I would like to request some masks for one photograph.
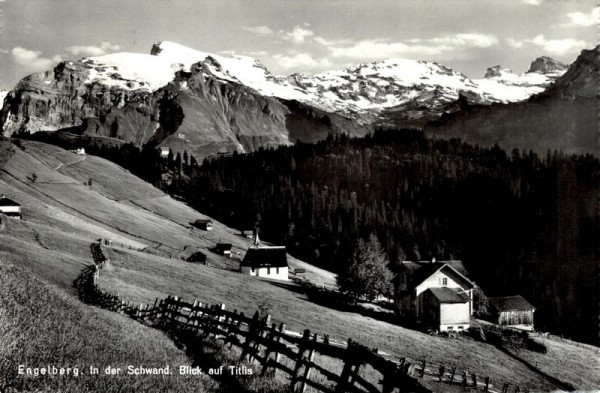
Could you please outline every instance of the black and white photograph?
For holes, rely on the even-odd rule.
[[[0,0],[0,392],[125,393],[465,393],[600,392],[600,2],[591,0]]]

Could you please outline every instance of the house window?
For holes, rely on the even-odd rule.
[[[446,277],[442,277],[441,280],[441,285],[443,286],[447,286],[448,282],[447,283],[447,279]]]
[[[449,326],[448,325],[447,330],[453,330],[454,328],[454,326]]]
[[[251,272],[254,273],[255,271],[255,269],[253,268],[251,268]]]
[[[463,330],[465,328],[462,326],[463,325],[459,326],[458,327],[459,330]]]
[[[270,275],[270,267],[268,267],[267,270],[267,274]]]
[[[279,267],[277,267],[276,270],[276,274],[279,274]]]

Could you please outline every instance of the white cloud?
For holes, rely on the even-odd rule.
[[[340,57],[361,59],[374,58],[383,58],[402,57],[409,56],[413,57],[428,56],[435,56],[444,53],[462,49],[477,48],[487,48],[498,44],[498,40],[495,36],[491,35],[472,33],[464,33],[451,36],[436,37],[427,39],[416,38],[407,40],[404,42],[394,42],[384,39],[380,39],[362,40],[357,42],[339,41],[331,41],[319,36],[313,38],[313,41],[327,47],[330,52],[332,57],[341,58]]]
[[[331,67],[331,63],[326,59],[315,60],[310,54],[306,53],[295,53],[293,54],[276,54],[272,56],[272,57],[282,69],[322,69]]]
[[[297,44],[300,44],[305,42],[308,37],[314,36],[314,32],[310,30],[297,25],[291,32],[286,32],[280,31],[281,37],[286,40],[291,41]]]
[[[542,2],[542,0],[523,0],[521,1],[525,4],[536,6],[541,4]]]
[[[21,47],[14,47],[11,51],[11,53],[15,62],[16,63],[24,67],[29,71],[42,71],[50,69],[55,63],[56,55],[53,59],[47,58],[42,56],[42,52],[38,51],[31,50]]]
[[[273,34],[274,32],[267,26],[261,25],[263,26],[248,27],[244,27],[243,29],[254,34],[261,36],[268,36]]]
[[[78,45],[72,46],[65,48],[66,51],[75,56],[100,56],[104,55],[109,51],[114,51],[122,48],[118,45],[114,45],[107,41],[103,41],[99,46],[92,46],[94,45],[86,46],[82,46]]]
[[[266,51],[248,51],[244,52],[244,55],[255,57],[266,56],[268,56],[268,52]]]
[[[461,34],[458,34],[454,36],[440,37],[423,41],[429,43],[439,44],[452,47],[471,47],[486,48],[498,44],[498,40],[495,36],[491,35],[471,33],[465,33]]]
[[[363,40],[350,45],[330,48],[332,56],[337,58],[341,57],[362,59],[360,58],[385,58],[400,57],[413,54],[434,55],[440,54],[445,49],[440,46],[433,46],[429,47],[421,45],[416,45],[410,46],[400,42],[387,42],[384,40]]]
[[[582,26],[586,27],[593,26],[598,26],[600,23],[600,7],[596,7],[588,14],[580,12],[576,12],[568,13],[567,16],[572,21],[562,26]]]
[[[506,41],[508,45],[514,48],[523,48],[525,43],[524,41],[514,40],[516,39],[511,38],[507,38]]]
[[[586,41],[577,40],[568,38],[564,39],[546,39],[544,35],[540,34],[530,41],[533,44],[542,47],[545,51],[549,53],[561,55],[573,50],[579,50],[583,49],[586,45]]]
[[[243,29],[254,34],[262,37],[273,36],[278,36],[278,38],[298,44],[306,43],[307,38],[314,36],[314,32],[307,28],[311,25],[307,23],[303,23],[303,26],[297,25],[290,31],[279,30],[277,33],[267,26],[263,26],[245,27]]]
[[[542,33],[531,39],[516,40],[512,38],[506,39],[506,43],[511,47],[519,49],[523,48],[527,45],[528,46],[534,45],[542,48],[547,54],[562,55],[572,51],[578,51],[586,47],[588,45],[585,41],[568,38],[562,39],[547,39]]]

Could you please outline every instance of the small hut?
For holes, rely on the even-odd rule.
[[[228,243],[217,243],[217,244],[214,250],[217,254],[223,255],[229,257],[231,257],[232,249],[232,244]]]
[[[515,328],[523,330],[534,330],[534,315],[535,307],[532,305],[520,295],[516,295],[514,296],[510,296],[489,298],[489,304],[491,319],[491,321],[501,326]]]
[[[197,219],[194,224],[194,226],[200,229],[207,231],[211,231],[213,228],[213,224],[211,220],[205,219]]]
[[[166,147],[159,147],[159,151],[161,159],[162,158],[168,158],[170,150],[170,148]]]
[[[0,213],[10,217],[21,219],[21,205],[14,201],[2,195],[0,198]]]

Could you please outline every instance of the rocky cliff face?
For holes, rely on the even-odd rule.
[[[458,137],[472,144],[487,145],[497,144],[506,149],[531,149],[543,155],[549,150],[561,150],[568,153],[588,153],[600,155],[600,144],[598,138],[599,121],[598,112],[600,101],[600,45],[591,50],[584,50],[566,73],[560,77],[545,91],[523,102],[508,104],[498,104],[490,106],[470,106],[458,112],[444,116],[440,121],[433,122],[425,130],[427,134],[445,138]],[[553,73],[552,67],[545,70]]]
[[[561,62],[546,56],[541,56],[543,57],[539,57],[532,62],[530,68],[527,72],[531,73],[550,74],[560,72],[565,72],[569,67],[565,64]]]
[[[234,73],[240,64],[208,55],[202,56],[195,51],[184,53],[177,47],[182,63],[174,62],[168,45],[165,52],[155,45],[152,55],[118,54],[61,63],[51,71],[32,75],[22,80],[8,95],[5,105],[0,114],[3,135],[8,136],[41,131],[60,131],[101,139],[105,142],[110,140],[130,142],[140,146],[148,143],[171,148],[176,152],[187,151],[199,158],[221,153],[254,151],[259,148],[287,144],[297,140],[315,140],[315,135],[328,135],[335,132],[366,133],[370,128],[358,130],[358,124],[342,116],[324,112],[307,104],[290,101],[263,94],[241,82]],[[244,72],[249,67],[265,74],[265,70],[257,63],[244,58],[240,60]],[[237,71],[246,78],[248,73]]]

